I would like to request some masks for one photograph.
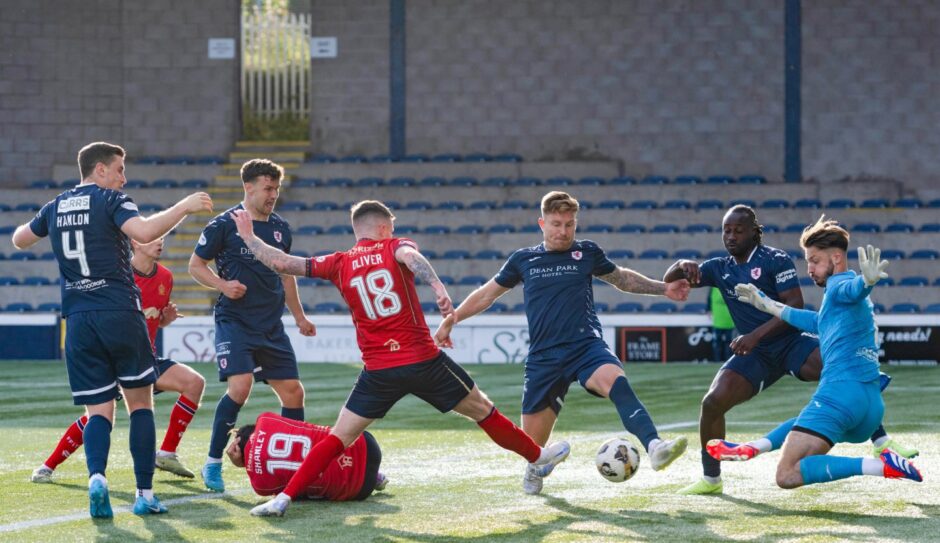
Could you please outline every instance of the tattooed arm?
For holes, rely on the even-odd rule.
[[[406,245],[402,245],[396,250],[395,255],[396,260],[408,267],[411,272],[423,282],[429,285],[435,293],[437,303],[442,315],[446,317],[454,311],[453,304],[444,284],[440,280],[430,263],[422,254],[412,247]]]
[[[630,269],[618,266],[613,272],[597,277],[624,292],[648,295],[662,295],[677,301],[683,301],[687,298],[689,291],[689,284],[687,280],[683,279],[667,283],[651,279]]]
[[[289,255],[278,249],[270,246],[254,236],[253,231],[252,220],[247,211],[237,210],[232,213],[239,235],[258,261],[280,274],[299,276],[305,276],[307,267],[307,259]]]

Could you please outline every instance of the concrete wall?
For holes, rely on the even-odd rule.
[[[210,37],[238,37],[240,4],[237,0],[156,0],[141,2],[126,0],[5,0],[0,7],[0,183],[10,185],[50,176],[52,163],[73,163],[78,149],[90,141],[105,140],[124,145],[130,154],[185,155],[224,154],[232,147],[238,125],[238,60],[208,60],[206,40]]]

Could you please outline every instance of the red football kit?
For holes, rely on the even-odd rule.
[[[263,413],[256,419],[256,427],[245,448],[245,467],[254,491],[260,495],[275,495],[283,490],[313,446],[329,435],[330,428],[285,418],[271,413]],[[365,439],[361,434],[353,443],[331,462],[321,475],[304,489],[299,497],[342,501],[354,499],[362,489],[367,463],[367,449]]]
[[[134,268],[134,280],[141,292],[141,303],[147,326],[152,348],[155,348],[156,335],[159,328],[162,311],[169,303],[173,285],[173,272],[157,262],[154,271],[149,275],[144,275]]]
[[[365,368],[370,371],[396,367],[431,360],[440,353],[432,338],[424,317],[414,283],[414,275],[407,267],[396,260],[395,251],[403,245],[418,249],[415,242],[406,238],[391,238],[383,240],[362,239],[351,249],[325,256],[313,257],[307,261],[306,276],[327,279],[337,286],[350,309],[357,332],[357,341],[362,354]]]

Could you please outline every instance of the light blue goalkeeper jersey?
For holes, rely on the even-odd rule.
[[[851,381],[868,382],[879,378],[879,363],[875,337],[877,332],[873,314],[873,305],[868,296],[872,288],[865,285],[863,277],[851,270],[832,276],[828,279],[820,311],[816,312],[786,307],[782,314],[782,319],[794,326],[808,332],[818,334],[823,365],[820,382]]]

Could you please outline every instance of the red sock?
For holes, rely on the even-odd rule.
[[[315,445],[310,451],[295,474],[291,478],[283,492],[294,500],[325,471],[331,461],[339,455],[345,448],[341,440],[330,433],[326,438]]]
[[[46,467],[54,470],[57,466],[63,462],[83,444],[83,431],[88,418],[84,414],[71,425],[60,439],[54,451],[44,463]]]
[[[541,448],[525,433],[494,407],[491,413],[478,424],[496,444],[521,456],[531,463],[535,462],[541,454]]]
[[[192,419],[199,406],[181,395],[178,399],[171,413],[168,427],[163,442],[159,450],[170,453],[175,453],[179,443],[188,425]]]

